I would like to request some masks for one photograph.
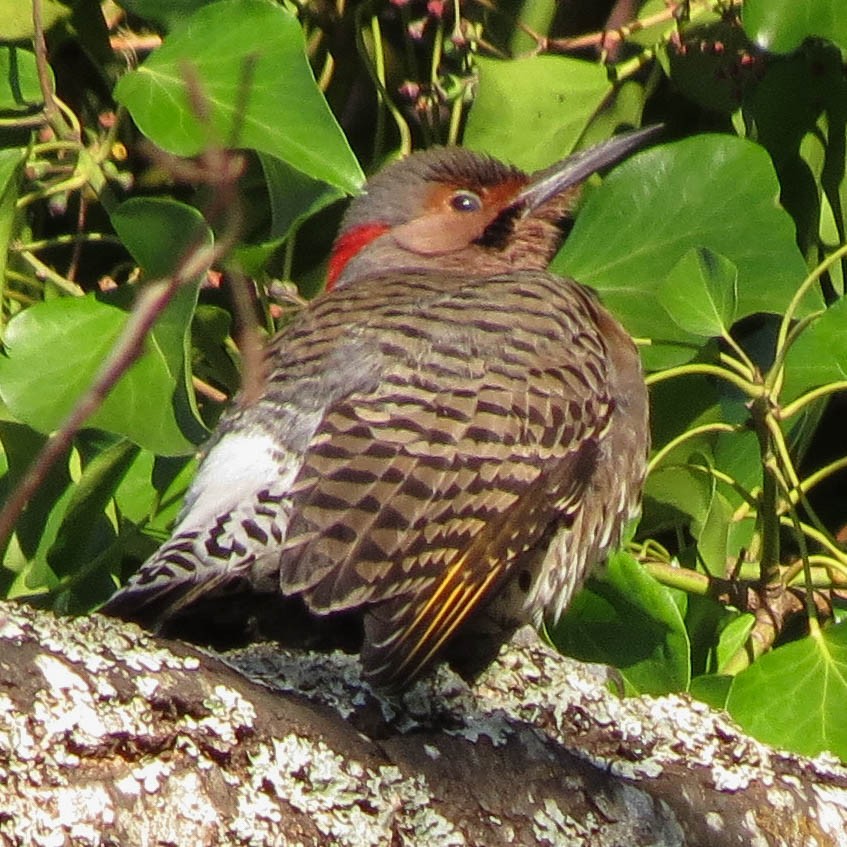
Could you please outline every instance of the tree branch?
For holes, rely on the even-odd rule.
[[[684,697],[618,699],[607,691],[608,672],[559,657],[526,629],[472,689],[445,668],[407,693],[401,703],[379,699],[361,682],[355,657],[288,652],[264,643],[219,658],[187,646],[153,639],[133,626],[100,617],[65,619],[11,604],[0,608],[0,844],[136,845],[140,844],[477,845],[521,844],[640,845],[838,845],[847,826],[847,770],[824,757],[813,761],[772,750],[747,737],[726,718]]]

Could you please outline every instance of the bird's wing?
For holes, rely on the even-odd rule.
[[[406,273],[365,280],[315,301],[269,348],[271,376],[259,402],[227,413],[205,458],[174,536],[105,607],[105,611],[154,625],[201,610],[217,598],[237,606],[245,601],[244,591],[299,594],[316,613],[366,608],[365,664],[373,679],[388,684],[413,677],[426,666],[466,618],[488,601],[516,559],[542,543],[551,527],[577,507],[613,408],[606,391],[607,352],[596,326],[592,297],[574,284],[540,272],[462,284],[441,275]]]
[[[574,509],[590,476],[614,404],[605,391],[606,350],[594,323],[592,298],[573,284],[543,273],[526,273],[462,286],[420,302],[391,298],[392,278],[375,282],[371,303],[362,283],[356,283],[358,306],[348,308],[349,335],[332,353],[339,368],[361,369],[363,356],[379,363],[377,383],[339,397],[329,405],[309,444],[299,473],[290,490],[291,513],[279,565],[282,591],[300,594],[317,613],[360,607],[371,609],[363,658],[370,675],[384,683],[413,677],[430,662],[466,618],[486,603],[514,563],[548,537],[550,528]]]

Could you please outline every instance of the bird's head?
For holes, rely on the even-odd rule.
[[[561,243],[564,223],[570,218],[580,184],[592,173],[621,159],[658,132],[655,126],[615,137],[531,175],[489,157],[456,147],[444,147],[418,152],[383,169],[368,181],[364,193],[353,201],[343,221],[330,258],[327,288],[344,285],[364,276],[391,270],[431,269],[462,272],[463,277],[490,275],[516,269],[545,269]]]

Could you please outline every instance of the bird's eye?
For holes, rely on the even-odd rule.
[[[482,207],[482,201],[478,195],[469,191],[458,191],[452,197],[450,201],[451,207],[458,212],[474,212],[479,211]]]

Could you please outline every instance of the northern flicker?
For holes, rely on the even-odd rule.
[[[376,174],[346,214],[329,263],[328,287],[268,345],[266,382],[257,401],[233,403],[208,443],[173,534],[103,609],[170,635],[203,627],[212,634],[232,618],[241,626],[260,607],[279,623],[330,630],[338,622],[357,634],[365,674],[375,685],[391,689],[405,686],[443,657],[470,675],[481,668],[520,624],[557,620],[592,567],[620,542],[623,526],[637,511],[648,451],[648,398],[635,345],[624,330],[587,288],[545,270],[562,240],[579,185],[589,174],[626,156],[654,132],[643,130],[616,137],[533,175],[458,147],[418,152]]]

